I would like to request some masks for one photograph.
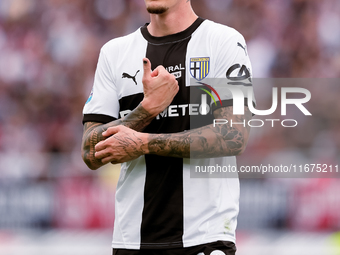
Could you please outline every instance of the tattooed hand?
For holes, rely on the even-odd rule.
[[[145,145],[145,141],[144,134],[135,131],[122,125],[118,126],[109,128],[101,134],[105,137],[109,137],[107,139],[98,143],[95,147],[95,158],[105,164],[110,162],[115,164],[120,163],[126,162],[137,158],[142,155],[146,154]]]
[[[94,122],[86,122],[84,125],[84,129],[82,141],[82,155],[83,159],[86,164],[90,169],[95,170],[104,165],[102,162],[95,157],[95,145],[102,141],[106,139],[110,135],[104,136],[102,135],[104,131],[111,127],[122,125],[137,131],[141,131],[151,122],[154,117],[150,114],[139,104],[135,109],[126,116],[124,118],[113,121],[106,124],[102,124]]]
[[[148,112],[155,117],[160,113],[167,107],[168,107],[179,90],[178,82],[174,76],[167,71],[163,66],[159,66],[153,71],[151,71],[151,64],[148,58],[143,58],[144,66],[144,74],[142,79],[144,92],[144,98],[141,104],[146,110]]]

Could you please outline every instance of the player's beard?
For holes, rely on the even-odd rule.
[[[161,7],[147,7],[147,11],[151,14],[162,14],[166,12],[169,8],[168,7],[164,7],[160,6]]]

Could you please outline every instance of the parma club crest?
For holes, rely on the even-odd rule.
[[[203,57],[199,58],[191,58],[190,61],[190,70],[191,74],[196,80],[200,81],[204,79],[208,74],[210,70],[210,58],[208,57]]]

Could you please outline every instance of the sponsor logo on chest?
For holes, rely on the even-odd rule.
[[[177,64],[179,65],[170,66],[165,68],[169,73],[174,75],[176,79],[182,77],[182,71],[185,70],[185,67],[182,66],[182,64]]]

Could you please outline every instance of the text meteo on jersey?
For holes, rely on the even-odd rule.
[[[172,105],[168,106],[165,110],[156,117],[157,120],[167,117],[176,117],[190,115],[188,116],[201,115],[207,115],[210,111],[210,106],[207,102],[207,95],[202,93],[201,98],[201,103],[199,104],[188,104]],[[131,110],[125,110],[120,112],[120,116],[121,118],[125,116],[131,112]]]

